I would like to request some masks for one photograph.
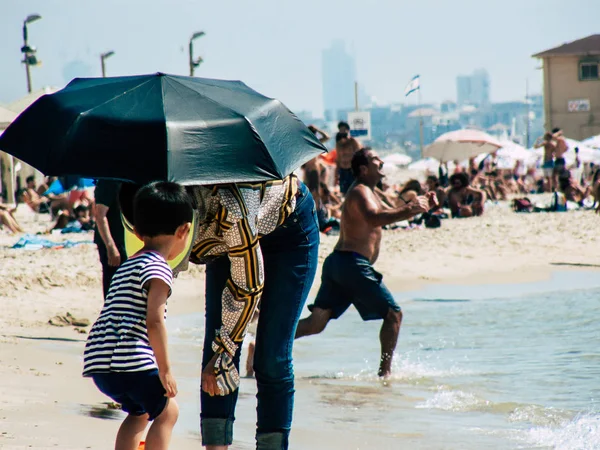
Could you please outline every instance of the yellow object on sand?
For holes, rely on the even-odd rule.
[[[125,240],[125,249],[128,257],[138,252],[143,246],[143,242],[135,234],[133,230],[133,226],[121,213],[121,217],[124,228]],[[174,259],[167,261],[170,267],[174,269],[188,256],[192,246],[196,229],[195,225],[196,223],[196,215],[194,215],[190,233],[189,234],[185,249],[178,255]]]

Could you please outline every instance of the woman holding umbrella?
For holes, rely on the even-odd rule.
[[[318,253],[319,235],[314,202],[308,190],[293,174],[280,181],[191,188],[198,206],[199,224],[190,258],[193,263],[206,263],[206,321],[203,360],[201,403],[202,443],[210,449],[223,449],[232,444],[232,432],[239,385],[239,362],[242,342],[256,306],[260,303],[260,312],[257,330],[254,367],[258,390],[257,449],[287,449],[293,409],[294,381],[292,366],[292,346],[297,324],[316,272]]]

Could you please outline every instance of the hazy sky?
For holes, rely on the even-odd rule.
[[[108,76],[160,72],[187,74],[187,42],[193,32],[203,30],[208,34],[196,42],[195,50],[206,60],[195,75],[215,78],[240,79],[266,95],[278,98],[293,110],[311,110],[320,115],[322,111],[321,52],[335,39],[344,39],[356,57],[359,82],[381,103],[402,101],[404,86],[414,74],[422,74],[422,102],[438,102],[456,97],[455,77],[482,67],[490,72],[492,101],[505,101],[523,98],[528,77],[532,92],[541,92],[541,75],[538,62],[530,57],[533,53],[600,31],[600,1],[596,0],[315,0],[22,0],[0,0],[0,104],[13,101],[26,93],[25,71],[20,59],[22,21],[29,14],[38,13],[44,18],[28,27],[30,44],[36,46],[43,65],[32,69],[34,89],[48,85],[63,87],[71,76],[100,76],[99,54],[109,49],[117,53],[107,61]]]

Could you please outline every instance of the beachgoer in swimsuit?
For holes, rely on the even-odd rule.
[[[336,136],[337,158],[337,184],[339,184],[341,194],[344,195],[347,193],[355,179],[351,166],[351,161],[354,154],[360,149],[360,145],[357,140],[346,134],[340,133]]]
[[[328,178],[328,172],[329,168],[327,164],[320,155],[307,162],[302,166],[304,173],[304,183],[307,184],[308,182],[308,178],[311,172],[317,172],[321,181],[326,183]],[[325,132],[318,128],[313,125],[309,125],[308,128],[318,138],[321,143],[325,143],[330,139],[329,135]]]
[[[566,170],[566,161],[564,156],[568,149],[568,145],[563,135],[563,131],[558,128],[554,128],[552,131],[552,137],[555,144],[555,150],[554,157],[555,155],[553,174],[555,186],[559,176],[560,176],[562,172]]]
[[[451,213],[453,218],[461,218],[481,215],[484,209],[483,207],[485,200],[485,193],[480,190],[472,188],[469,184],[469,178],[464,172],[460,174],[455,174],[450,177],[450,183],[451,187],[448,192],[448,197]]]
[[[534,146],[535,148],[544,147],[544,152],[542,166],[545,185],[549,190],[549,192],[554,192],[556,185],[554,174],[554,157],[556,150],[556,142],[554,141],[552,133],[546,133],[541,143]]]
[[[364,320],[383,320],[380,336],[381,346],[381,362],[378,375],[386,377],[390,375],[392,359],[397,342],[402,319],[402,313],[391,293],[382,281],[382,276],[372,266],[378,258],[382,235],[382,227],[403,220],[407,220],[417,214],[425,212],[437,204],[434,194],[418,197],[408,204],[393,208],[389,208],[384,205],[374,191],[376,185],[384,176],[381,170],[383,163],[375,151],[368,149],[362,149],[354,154],[351,165],[357,180],[348,192],[343,206],[340,237],[333,253],[328,256],[323,265],[321,286],[313,305],[309,306],[312,314],[299,322],[295,338],[321,333],[331,319],[338,319],[353,303]]]
[[[26,188],[22,191],[21,200],[29,206],[34,211],[38,213],[49,213],[56,214],[63,209],[70,209],[67,199],[63,197],[59,197],[52,199],[45,196],[40,196],[36,188],[35,182],[35,178],[33,175],[26,178]]]
[[[433,175],[429,175],[426,180],[427,192],[435,192],[438,202],[438,206],[434,208],[431,212],[439,211],[446,204],[447,196],[445,191],[440,185],[440,183],[437,177]]]
[[[424,191],[419,181],[414,179],[411,179],[406,182],[398,194],[398,198],[400,201],[397,206],[405,205],[409,203],[419,196],[423,195]]]
[[[18,233],[22,233],[24,231],[19,224],[13,215],[17,208],[11,208],[6,205],[0,205],[0,226],[6,226],[10,232],[14,234]]]
[[[592,191],[591,185],[585,188],[580,185],[576,180],[572,178],[570,171],[564,170],[561,174],[558,179],[558,186],[560,191],[564,194],[566,199],[570,201],[578,203],[581,206],[583,206],[583,201],[589,196]]]

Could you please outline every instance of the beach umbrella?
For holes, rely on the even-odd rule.
[[[427,172],[425,171],[433,172],[437,172],[439,168],[440,162],[433,158],[425,158],[414,162],[408,165],[407,169],[414,171],[418,171]]]
[[[600,149],[600,135],[592,137],[591,137],[582,141],[583,144],[589,147],[596,149]]]
[[[433,143],[424,148],[423,155],[426,157],[432,157],[443,162],[456,160],[460,161],[469,159],[483,153],[490,153],[497,150],[502,147],[498,140],[484,132],[478,130],[464,129],[446,133],[437,138]]]
[[[411,163],[412,159],[410,156],[404,154],[398,153],[393,153],[382,158],[382,161],[386,164],[401,166],[405,166]]]
[[[0,138],[0,149],[28,163],[47,175],[71,175],[87,178],[109,178],[142,184],[154,180],[167,180],[187,184],[208,184],[261,181],[282,179],[307,161],[326,151],[313,133],[280,102],[258,93],[239,81],[227,81],[158,74],[109,78],[75,79],[62,90],[39,98],[11,124]]]

